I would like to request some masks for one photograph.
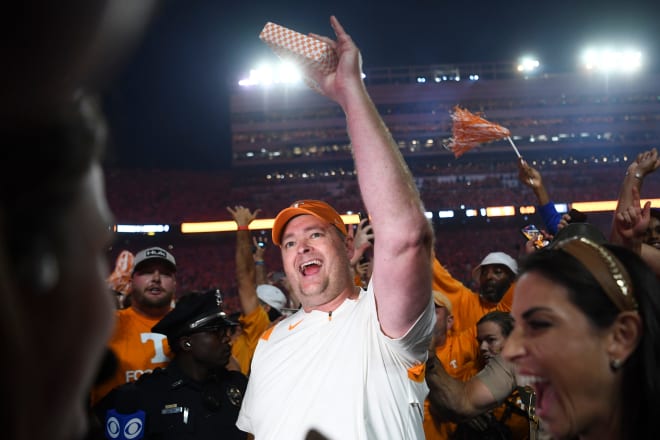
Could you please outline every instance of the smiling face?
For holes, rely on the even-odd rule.
[[[281,250],[283,263],[287,278],[295,295],[300,301],[304,309],[308,311],[330,303],[342,296],[348,296],[352,294],[354,285],[350,270],[349,249],[346,242],[335,227],[311,215],[300,215],[290,220],[284,230],[281,240]]]
[[[600,433],[606,432],[616,420],[616,402],[620,401],[619,385],[609,366],[607,344],[610,339],[608,330],[598,330],[569,299],[568,289],[533,271],[521,276],[516,286],[512,312],[515,322],[515,326],[504,347],[503,356],[515,364],[519,385],[531,384],[537,395],[536,413],[541,418],[546,429],[556,438],[584,436],[580,438],[603,438]]]

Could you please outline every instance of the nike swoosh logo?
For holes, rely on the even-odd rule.
[[[290,331],[296,328],[304,319],[305,318],[301,319],[295,323],[293,324],[289,324],[288,329]]]

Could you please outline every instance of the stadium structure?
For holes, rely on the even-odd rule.
[[[457,158],[445,147],[452,136],[451,111],[458,105],[510,130],[513,141],[525,160],[540,171],[552,200],[566,210],[578,202],[615,201],[627,166],[641,152],[660,145],[660,75],[650,72],[608,75],[598,72],[550,73],[525,74],[518,71],[514,63],[485,63],[477,64],[413,66],[366,69],[365,84],[412,171],[436,230],[438,258],[453,260],[448,267],[469,279],[469,266],[491,250],[503,250],[515,254],[524,242],[518,228],[529,223],[542,223],[534,211],[534,193],[518,181],[517,156],[507,140],[483,144]],[[167,239],[180,247],[226,244],[228,233],[181,234],[181,223],[231,220],[225,207],[240,204],[262,211],[261,217],[268,218],[298,198],[322,198],[333,204],[342,214],[363,210],[357,187],[344,115],[338,105],[305,86],[274,85],[267,87],[235,87],[231,94],[232,170],[225,175],[175,174],[159,182],[177,182],[155,190],[159,205],[150,211],[119,220],[131,223],[169,223]],[[609,232],[613,208],[607,207],[589,212],[589,220]],[[654,176],[644,183],[642,198],[660,198],[660,176]],[[123,245],[132,246],[151,238],[124,238]],[[110,200],[115,212],[124,212],[119,197]],[[279,255],[272,256],[271,266],[277,265]],[[120,179],[121,175],[109,175],[109,180]],[[157,216],[170,212],[171,219]],[[230,268],[224,276],[234,278]],[[233,249],[226,256],[233,260]]]

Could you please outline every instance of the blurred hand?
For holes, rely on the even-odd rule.
[[[518,164],[519,172],[518,177],[520,182],[533,189],[541,187],[542,183],[542,179],[541,175],[538,170],[530,166],[527,162],[522,159],[519,159]]]

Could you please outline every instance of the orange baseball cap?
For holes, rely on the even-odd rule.
[[[311,215],[334,226],[343,234],[347,234],[346,226],[341,217],[332,207],[323,201],[315,200],[300,200],[293,203],[291,206],[284,209],[278,214],[274,221],[272,231],[272,242],[276,245],[280,245],[281,236],[287,223],[294,217],[300,215]]]

